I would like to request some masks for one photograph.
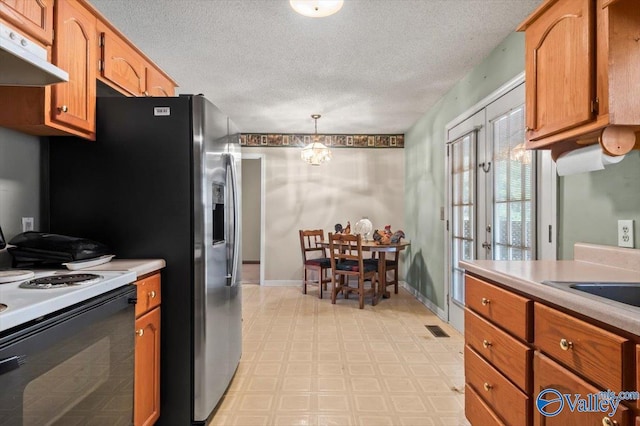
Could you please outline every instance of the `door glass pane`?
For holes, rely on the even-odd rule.
[[[492,121],[494,174],[493,179],[493,224],[494,228],[493,237],[493,258],[497,260],[521,260],[533,257],[534,241],[534,203],[532,202],[534,178],[531,151],[524,151],[524,105],[508,112]]]
[[[496,245],[501,245],[505,246],[508,245],[509,235],[507,220],[508,212],[507,214],[508,203],[502,202],[504,203],[494,204],[494,231],[495,239],[494,241]]]
[[[451,201],[452,220],[451,229],[451,258],[452,276],[450,293],[453,300],[464,305],[464,272],[458,265],[459,260],[474,260],[475,211],[474,207],[475,175],[475,131],[458,139],[451,144],[450,164],[452,186]]]

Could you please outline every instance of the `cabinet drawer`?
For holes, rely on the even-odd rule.
[[[525,297],[520,296],[471,276],[467,275],[465,280],[466,290],[466,306],[479,314],[483,317],[500,326],[514,335],[528,342],[532,342],[532,325],[531,314],[533,302]]]
[[[465,348],[465,376],[467,384],[473,388],[495,413],[503,419],[507,424],[516,425],[530,425],[530,406],[529,397],[523,393],[514,385],[467,345]]]
[[[608,389],[618,392],[622,390],[629,390],[631,383],[625,383],[628,379],[624,377],[623,372],[631,367],[630,363],[632,356],[632,344],[624,338],[549,307],[535,303],[535,346],[539,349],[593,382],[601,386],[604,390]]]
[[[137,288],[137,301],[135,309],[135,313],[136,317],[161,304],[161,285],[160,274],[156,274],[146,278],[145,278],[136,282]]]
[[[465,385],[465,415],[468,421],[473,425],[480,425],[489,426],[494,425],[503,426],[505,425],[499,418],[485,403],[469,385]]]
[[[609,424],[621,426],[629,426],[631,422],[631,411],[622,404],[618,406],[615,413],[612,417],[608,416],[611,408],[602,406],[605,412],[600,411],[594,407],[593,412],[580,412],[577,407],[573,411],[564,397],[562,408],[559,402],[552,402],[544,409],[548,414],[560,409],[558,415],[546,417],[536,409],[533,410],[535,425],[556,426],[565,426],[602,425]],[[547,389],[553,389],[563,395],[569,393],[571,402],[575,402],[575,395],[579,394],[581,398],[587,399],[587,394],[596,394],[603,390],[594,387],[537,351],[534,357],[534,391],[533,396],[537,398],[540,393]],[[554,392],[548,392],[549,399],[558,400],[558,395]],[[609,419],[612,423],[606,423],[604,419]]]
[[[525,392],[530,391],[531,381],[531,362],[533,350],[483,319],[472,311],[465,309],[465,335],[466,343],[482,356]]]

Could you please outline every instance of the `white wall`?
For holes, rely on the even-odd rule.
[[[300,150],[296,148],[258,147],[244,147],[242,153],[264,154],[265,180],[265,213],[266,217],[265,242],[265,282],[285,282],[300,281],[302,272],[298,230],[323,228],[326,233],[333,230],[336,223],[345,225],[349,220],[353,228],[356,221],[366,215],[377,229],[390,224],[393,230],[404,229],[404,149],[340,148],[333,149],[333,158],[330,163],[319,166],[311,166],[300,161]],[[251,184],[243,182],[243,186]]]
[[[34,226],[37,231],[40,226],[40,142],[38,137],[28,135],[4,128],[0,128],[0,225],[7,241],[22,231],[21,224],[21,217],[35,217]],[[0,267],[10,266],[10,257],[6,250],[0,250]]]
[[[242,158],[242,220],[242,253],[243,261],[260,261],[260,240],[256,237],[260,235],[260,216],[261,212],[260,199],[261,159],[246,159]]]
[[[488,55],[482,63],[478,65],[445,94],[427,113],[419,119],[405,135],[406,189],[406,233],[415,235],[415,240],[407,252],[406,267],[406,281],[419,293],[440,308],[444,308],[445,300],[445,249],[444,232],[445,222],[440,219],[440,209],[445,204],[445,126],[451,121],[520,73],[524,70],[524,33],[512,33]]]

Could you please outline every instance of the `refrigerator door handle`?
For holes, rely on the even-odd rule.
[[[236,281],[238,268],[239,246],[238,242],[239,238],[239,215],[238,202],[237,179],[237,173],[234,156],[231,154],[227,154],[228,165],[231,173],[231,185],[233,196],[233,249],[231,265],[231,273],[227,277],[227,286],[233,286],[237,285]]]

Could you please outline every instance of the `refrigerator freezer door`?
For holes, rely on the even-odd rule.
[[[227,132],[226,117],[204,98],[195,96],[192,103],[194,133],[193,142],[194,198],[194,386],[194,422],[205,421],[214,408],[230,382],[228,353],[229,341],[229,315],[228,311],[229,289],[227,285],[228,265],[228,251],[226,241],[229,237],[228,208],[231,182],[228,177],[226,156]]]

